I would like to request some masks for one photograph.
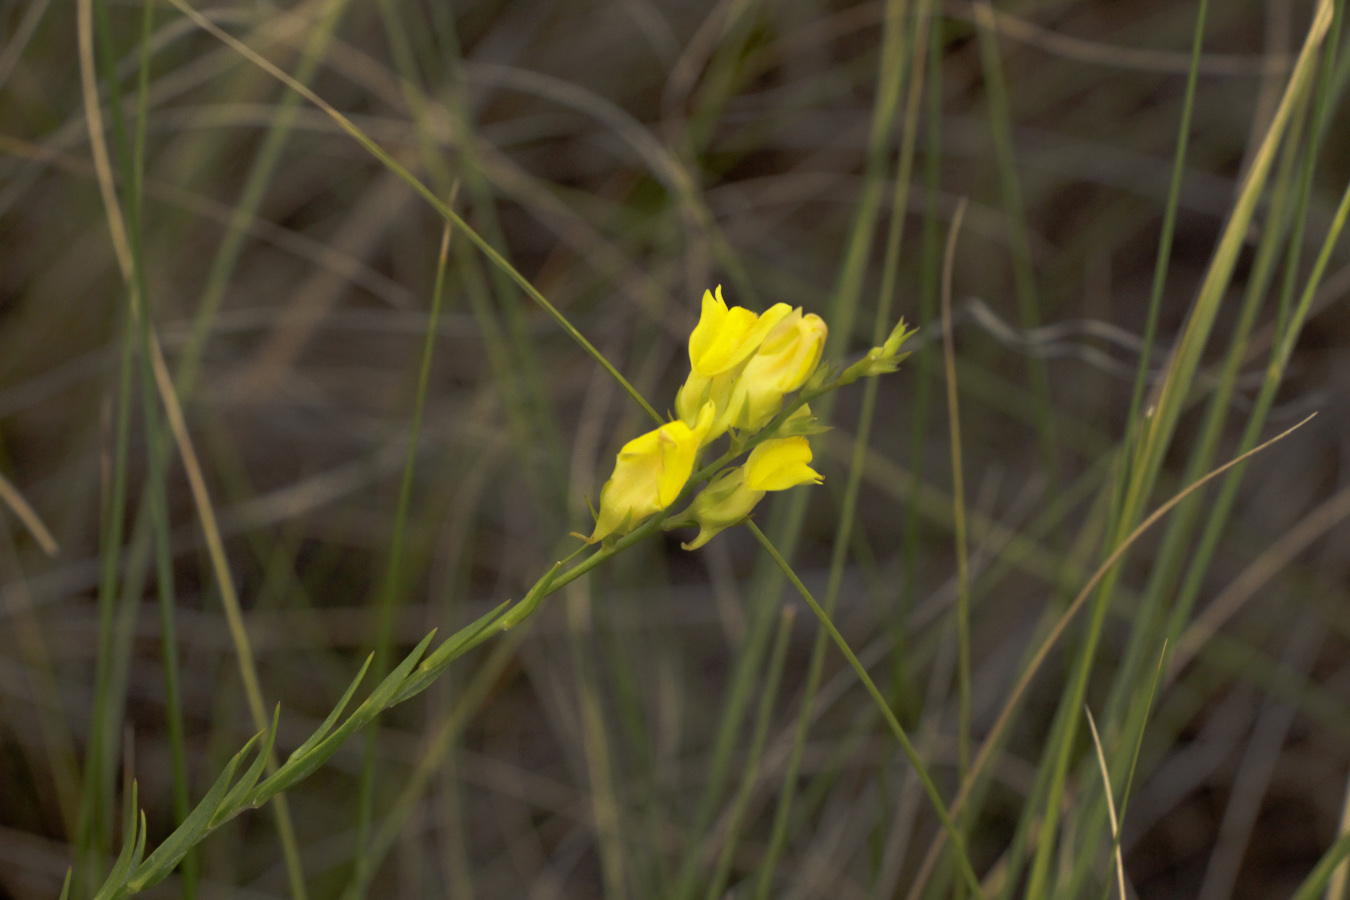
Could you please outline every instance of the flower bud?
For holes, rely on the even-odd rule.
[[[841,373],[838,383],[842,386],[852,383],[861,378],[894,372],[909,353],[900,353],[901,347],[916,331],[907,327],[905,321],[901,319],[881,346],[873,347],[867,355]]]
[[[699,549],[721,531],[742,521],[768,491],[783,490],[800,484],[821,482],[821,476],[808,466],[813,456],[805,436],[764,441],[752,451],[745,465],[725,472],[701,491],[687,510],[667,522],[666,528],[698,524],[700,530],[694,541],[682,544],[685,550]]]
[[[745,469],[740,466],[723,473],[697,495],[690,507],[677,518],[667,522],[667,528],[691,525],[699,525],[700,531],[693,541],[681,544],[683,549],[692,551],[701,547],[721,531],[742,521],[764,495],[765,491],[752,491],[745,486]]]

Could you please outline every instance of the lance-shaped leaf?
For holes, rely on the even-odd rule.
[[[409,678],[390,705],[400,703],[419,693],[431,684],[451,662],[481,643],[497,631],[496,625],[511,602],[507,600],[473,622],[457,631],[423,661],[418,667],[416,673]]]
[[[288,757],[288,761],[305,756],[327,736],[339,718],[362,681],[373,660],[373,654],[369,654],[359,671],[339,701],[321,724],[305,742],[301,745]]]
[[[258,753],[254,761],[228,793],[213,816],[209,827],[216,827],[247,806],[244,797],[258,781],[271,755],[278,728],[280,708],[279,703],[275,708],[272,722],[264,737]]]
[[[123,845],[118,857],[99,892],[95,896],[95,900],[111,900],[115,897],[122,896],[127,877],[139,860],[140,851],[144,850],[144,835],[141,826],[143,819],[138,816],[137,787],[136,781],[132,779],[125,814]]]
[[[330,758],[353,732],[362,727],[390,705],[404,684],[409,673],[416,664],[435,635],[432,630],[375,689],[341,726],[302,755],[294,755],[274,773],[255,788],[248,796],[248,804],[255,807],[309,775]]]
[[[254,735],[229,762],[206,795],[178,827],[136,870],[133,876],[127,880],[128,893],[136,893],[160,881],[172,871],[191,847],[198,843],[208,829],[211,819],[226,795],[235,773],[245,757],[262,736],[262,732]]]

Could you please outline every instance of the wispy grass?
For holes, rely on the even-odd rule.
[[[1137,5],[1127,17],[1100,0],[1017,7],[910,0],[839,6],[735,0],[688,9],[631,0],[593,5],[302,2],[282,7],[85,1],[10,9],[0,30],[0,411],[0,743],[0,846],[0,891],[16,897],[167,895],[760,898],[1225,896],[1346,895],[1345,561],[1339,407],[1345,317],[1333,289],[1350,198],[1336,154],[1347,77],[1342,3]],[[902,316],[921,327],[900,374],[812,398],[822,488],[769,495],[750,522],[687,554],[656,518],[610,546],[578,547],[617,447],[669,413],[703,290],[721,282],[730,301],[759,310],[782,300],[829,320],[828,360],[855,360]]]

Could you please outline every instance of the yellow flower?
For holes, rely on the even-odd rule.
[[[715,292],[705,291],[700,319],[689,339],[691,373],[677,395],[676,411],[682,421],[692,424],[706,402],[713,402],[718,413],[713,425],[704,437],[704,444],[713,441],[730,427],[729,404],[732,390],[744,366],[772,331],[792,310],[785,304],[776,304],[760,316],[742,307],[727,307],[719,285]]]
[[[710,402],[701,410],[693,427],[682,421],[668,423],[630,441],[618,453],[613,474],[602,488],[600,509],[594,531],[586,543],[594,543],[612,535],[627,534],[648,517],[666,508],[678,498],[691,474],[703,436],[711,425],[714,409]]]
[[[785,395],[800,388],[817,368],[827,333],[827,325],[815,314],[803,315],[799,307],[781,320],[765,338],[754,355],[748,359],[732,389],[727,403],[730,416],[730,426],[752,433],[759,430],[778,413]]]
[[[685,550],[699,549],[721,531],[738,523],[748,516],[767,491],[782,490],[801,484],[821,482],[821,476],[808,465],[813,456],[806,437],[793,437],[763,442],[752,451],[745,465],[725,472],[700,492],[688,509],[678,517],[667,522],[667,528],[698,524],[700,530],[694,541],[681,544]]]
[[[789,314],[791,308],[784,304],[776,304],[760,316],[742,307],[727,307],[719,285],[715,292],[705,291],[700,319],[690,336],[689,353],[693,372],[707,378],[730,371],[750,357],[778,323]]]
[[[808,439],[800,436],[765,441],[752,450],[746,462],[746,484],[749,489],[761,491],[777,491],[808,483],[820,483],[824,478],[809,466],[813,456]]]

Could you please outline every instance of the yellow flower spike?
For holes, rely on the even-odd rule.
[[[595,528],[587,543],[595,543],[609,536],[627,534],[648,517],[666,508],[677,499],[691,475],[703,437],[711,426],[714,410],[710,402],[701,411],[693,427],[682,421],[671,422],[630,441],[619,451],[612,476],[602,488],[600,509]]]
[[[745,481],[748,489],[758,491],[771,491],[784,490],[801,484],[820,483],[824,478],[809,466],[813,456],[807,437],[798,436],[765,441],[752,450],[745,465],[746,473]]]
[[[727,402],[730,413],[730,426],[752,433],[763,427],[781,408],[783,396],[799,388],[807,381],[818,366],[828,330],[823,320],[815,314],[804,315],[798,307],[779,322],[745,364]]]

